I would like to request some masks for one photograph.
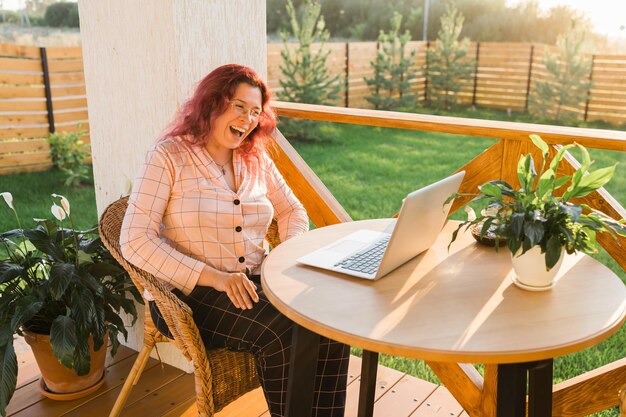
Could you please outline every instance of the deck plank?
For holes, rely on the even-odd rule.
[[[153,363],[149,363],[137,384],[131,391],[122,414],[123,416],[130,415],[128,411],[134,403],[141,401],[148,397],[152,397],[158,390],[172,383],[178,383],[180,377],[187,375],[186,373],[176,368],[169,366],[161,367],[155,359]],[[107,417],[121,390],[124,381],[120,380],[117,386],[105,392],[82,405],[63,415],[63,417],[100,416]],[[171,401],[181,401],[185,398],[176,398]],[[193,397],[193,388],[189,396]]]
[[[121,346],[119,353],[110,363],[104,384],[96,393],[82,399],[66,402],[49,400],[40,394],[37,387],[39,372],[34,359],[28,349],[19,352],[20,384],[8,408],[8,415],[14,417],[107,417],[136,358],[137,352]],[[374,417],[438,417],[467,416],[447,389],[383,366],[378,365],[376,399]],[[121,417],[197,417],[193,376],[168,365],[160,366],[157,360],[151,358],[137,385],[133,388]],[[246,394],[217,413],[215,417],[270,417],[262,391],[258,388]],[[353,417],[357,414],[361,358],[351,355],[348,372],[348,384],[345,417]]]
[[[376,402],[374,410],[374,417],[403,416],[408,416],[413,412],[431,396],[438,386],[437,385],[408,375],[404,375],[401,380],[394,385]]]
[[[416,411],[409,415],[409,417],[429,417],[433,416],[440,417],[444,416],[449,417],[459,416],[463,411],[462,407],[445,387],[441,386],[437,386],[433,393],[418,407]]]

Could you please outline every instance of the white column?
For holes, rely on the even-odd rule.
[[[79,10],[90,127],[97,205],[99,215],[110,202],[129,193],[130,185],[147,150],[165,128],[178,107],[193,90],[194,84],[214,68],[227,63],[236,63],[250,66],[266,79],[266,1],[260,0],[79,0]],[[160,349],[161,356],[167,362],[183,368],[190,369],[182,357],[171,346],[163,345]],[[135,349],[142,345],[143,318],[140,318],[132,330],[127,345]]]

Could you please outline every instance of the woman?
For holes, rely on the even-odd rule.
[[[308,220],[305,210],[285,182],[264,149],[277,122],[269,104],[270,94],[266,85],[253,70],[239,65],[225,65],[214,70],[200,82],[194,94],[183,106],[167,132],[150,150],[135,182],[122,228],[120,241],[124,257],[130,262],[160,279],[180,298],[189,305],[206,346],[249,351],[255,355],[259,377],[272,416],[284,416],[291,339],[292,323],[269,303],[258,281],[260,267],[266,253],[262,243],[273,217],[277,219],[281,241],[308,231]],[[322,338],[316,382],[313,416],[343,416],[349,351],[348,346]],[[155,305],[150,302],[153,319],[162,332],[169,333]]]

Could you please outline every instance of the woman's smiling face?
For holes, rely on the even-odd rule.
[[[260,89],[245,83],[240,83],[237,87],[224,112],[213,120],[209,139],[208,146],[215,149],[219,148],[234,149],[238,148],[243,141],[257,126],[259,117],[262,111],[262,94]]]

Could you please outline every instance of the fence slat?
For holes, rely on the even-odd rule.
[[[41,72],[41,65],[40,60],[29,59],[15,58],[0,58],[0,68],[6,71],[10,70],[13,71],[30,71]]]
[[[43,127],[34,127],[16,128],[0,129],[0,139],[26,138],[38,138],[47,137],[48,133],[48,127],[47,125]]]
[[[2,141],[0,141],[0,154],[6,153],[25,152],[49,152],[50,147],[45,139],[34,139],[32,140]]]
[[[8,99],[0,99],[0,111],[5,112],[30,111],[46,111],[46,104],[44,100],[30,100]]]

